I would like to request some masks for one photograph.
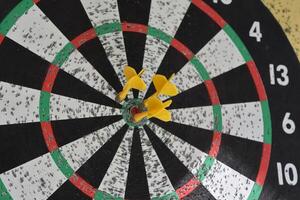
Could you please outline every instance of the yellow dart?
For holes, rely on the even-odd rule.
[[[172,100],[169,100],[165,102],[162,102],[161,100],[154,96],[151,97],[147,99],[148,102],[146,106],[147,110],[147,111],[135,114],[133,117],[135,122],[140,122],[143,118],[147,117],[149,119],[153,117],[161,120],[167,122],[171,120],[171,114],[166,108],[170,106],[172,102]]]
[[[150,97],[157,97],[160,95],[174,96],[178,94],[178,90],[175,84],[172,83],[171,80],[174,76],[174,73],[168,80],[164,75],[156,74],[153,78],[153,83],[156,90],[156,92]],[[148,102],[149,97],[148,99],[144,101],[145,106]]]
[[[145,91],[146,90],[146,86],[145,82],[141,79],[141,75],[144,73],[144,69],[142,69],[137,75],[137,72],[132,67],[128,66],[127,65],[124,69],[124,74],[126,78],[126,82],[127,81],[123,88],[123,90],[119,93],[117,97],[118,101],[122,102],[126,97],[131,89],[136,89],[141,91]]]

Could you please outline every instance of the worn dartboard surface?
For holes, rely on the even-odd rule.
[[[190,200],[296,200],[300,198],[299,180],[300,166],[299,147],[300,135],[298,129],[300,125],[300,68],[298,59],[278,23],[259,0],[0,0],[0,200],[42,200],[46,199],[61,200],[113,199],[144,200],[150,199],[161,200],[185,199]],[[179,88],[179,95],[169,98],[174,101],[169,109],[173,115],[170,123],[151,119],[143,126],[133,127],[122,118],[124,105],[115,101],[117,93],[121,91],[125,81],[122,70],[128,64],[137,70],[146,69],[142,77],[148,86],[147,92],[132,91],[126,100],[137,99],[141,100],[155,92],[151,79],[154,74],[162,74],[168,77],[175,73],[172,82]]]

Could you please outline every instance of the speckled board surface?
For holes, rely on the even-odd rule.
[[[299,176],[300,172],[299,146],[300,92],[300,68],[298,59],[285,34],[289,32],[291,38],[297,38],[298,29],[291,28],[299,17],[293,14],[299,4],[290,0],[290,9],[283,8],[282,1],[270,2],[275,14],[283,17],[288,25],[282,28],[267,7],[259,0],[11,0],[0,0],[0,200],[60,200],[64,199],[79,200],[200,200],[295,200],[300,198]],[[117,96],[130,77],[123,74],[125,65],[130,65],[137,73],[145,69],[139,80],[143,80],[147,87],[146,91],[131,90],[124,101],[117,100]],[[164,75],[165,79],[159,83],[166,87],[168,79],[179,89],[175,96],[159,95],[154,106],[144,100],[156,91],[152,79],[155,74]],[[134,121],[135,114],[148,110],[141,123]],[[169,107],[164,104],[164,100],[172,100]],[[131,69],[131,75],[136,78],[135,73]]]

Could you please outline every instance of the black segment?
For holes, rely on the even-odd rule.
[[[0,174],[6,171],[25,163],[26,162],[36,158],[48,152],[47,148],[44,141],[40,123],[29,123],[27,124],[4,125],[0,126],[0,150],[1,154],[0,159]]]
[[[262,143],[244,139],[225,134],[222,134],[222,142],[217,159],[245,176],[255,181],[258,172],[261,159],[262,151]]]
[[[113,67],[108,59],[105,51],[103,47],[98,38],[96,38],[89,41],[84,44],[78,49],[83,55],[93,66],[107,81],[114,89],[118,92],[122,90],[122,86],[118,77]]]
[[[87,85],[69,74],[61,70],[60,70],[57,75],[54,86],[52,91],[53,93],[62,95],[90,102],[97,103],[103,105],[120,108],[122,106],[108,97],[96,90]]]
[[[191,107],[206,106],[211,105],[211,101],[207,90],[205,85],[203,84],[199,84],[201,85],[196,86],[177,95],[171,98],[170,98],[172,101],[171,107],[170,105],[169,109],[187,108]]]
[[[49,200],[60,200],[64,199],[77,200],[88,200],[92,199],[90,198],[77,188],[73,185],[72,184],[70,181],[66,181],[62,186],[51,195],[48,199]]]
[[[128,32],[125,32],[123,33],[126,50],[128,65],[134,68],[137,72],[138,73],[142,70],[143,66],[144,49],[145,47],[146,35],[144,34]],[[139,91],[134,89],[133,88],[133,93],[135,98],[139,97],[138,96]]]
[[[213,20],[204,13],[199,10],[195,5],[191,4],[175,36],[175,38],[184,44],[195,54],[211,40],[221,29],[217,24],[215,24]]]
[[[62,146],[69,143],[74,141],[91,133],[98,130],[103,128],[119,120],[121,120],[122,116],[108,116],[106,117],[89,118],[83,119],[66,120],[58,121],[54,121],[52,122],[52,126],[56,140],[59,146]]]
[[[255,85],[250,73],[246,65],[241,66],[221,75],[213,79],[221,104],[239,103],[246,102],[257,101],[259,100]]]
[[[187,196],[184,198],[182,199],[187,200],[199,200],[197,199],[206,200],[215,200],[215,199],[210,193],[203,185],[199,185],[196,189]]]
[[[22,1],[20,0],[1,0],[0,3],[0,24],[1,22],[12,9],[20,2]]]
[[[209,152],[211,144],[213,137],[213,131],[211,131],[194,127],[176,123],[172,122],[163,122],[157,119],[152,119],[150,120],[159,126],[185,141],[198,149],[207,153]]]
[[[148,24],[150,10],[151,0],[118,0],[118,5],[120,16],[121,22],[136,23],[146,25]],[[134,68],[139,72],[143,66],[144,48],[145,50],[146,35],[145,34],[129,32],[123,32],[124,41],[125,45],[128,65]],[[134,97],[138,97],[138,91],[134,89]]]
[[[93,187],[98,188],[107,171],[120,144],[129,126],[125,125],[109,140],[83,165],[82,166],[77,172],[78,175],[82,177],[92,185]]]
[[[153,147],[159,158],[171,182],[174,188],[177,189],[179,188],[188,182],[194,176],[188,170],[181,162],[170,150],[153,132],[149,127],[146,126],[144,127]]]
[[[80,1],[79,0],[70,2],[69,0],[41,0],[38,4],[39,7],[45,14],[57,27],[70,41],[82,33],[92,28],[93,28],[84,10]]]
[[[141,145],[139,130],[135,129],[134,131],[132,144],[130,158],[129,168],[127,180],[126,190],[125,197],[127,199],[134,200],[145,199],[143,200],[150,199],[150,198],[147,179],[144,162],[143,153]]]
[[[174,47],[170,46],[167,52],[160,65],[156,74],[160,74],[164,75],[168,78],[174,73],[178,72],[188,61],[188,59],[176,49]],[[146,98],[155,92],[155,89],[153,83],[151,83],[150,87],[147,92],[146,94]]]
[[[0,68],[1,71],[0,76],[0,80],[3,81],[23,86],[40,90],[50,65],[49,63],[27,49],[23,47],[11,40],[6,37],[1,45],[0,52],[1,63]]]
[[[151,0],[118,0],[118,5],[121,22],[137,23],[147,25],[148,23],[149,16],[150,10]]]

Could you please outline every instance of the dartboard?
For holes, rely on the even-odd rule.
[[[93,199],[164,200],[186,199],[229,200],[254,200],[258,199],[273,200],[295,200],[300,198],[299,182],[300,160],[297,152],[300,137],[296,130],[300,125],[300,86],[297,82],[300,76],[299,62],[284,33],[275,19],[259,0],[0,0],[0,200],[42,200],[47,199],[60,200],[64,199],[79,200]],[[142,105],[144,100],[156,91],[152,79],[155,74],[172,77],[172,83],[179,89],[176,96],[160,96],[161,101],[172,100],[172,104],[167,109],[171,114],[171,121],[165,122],[155,118],[145,118],[141,124],[132,121],[132,107]],[[145,70],[141,77],[147,85],[147,91],[131,90],[123,103],[115,99],[127,81],[122,70],[128,65],[138,71]]]

